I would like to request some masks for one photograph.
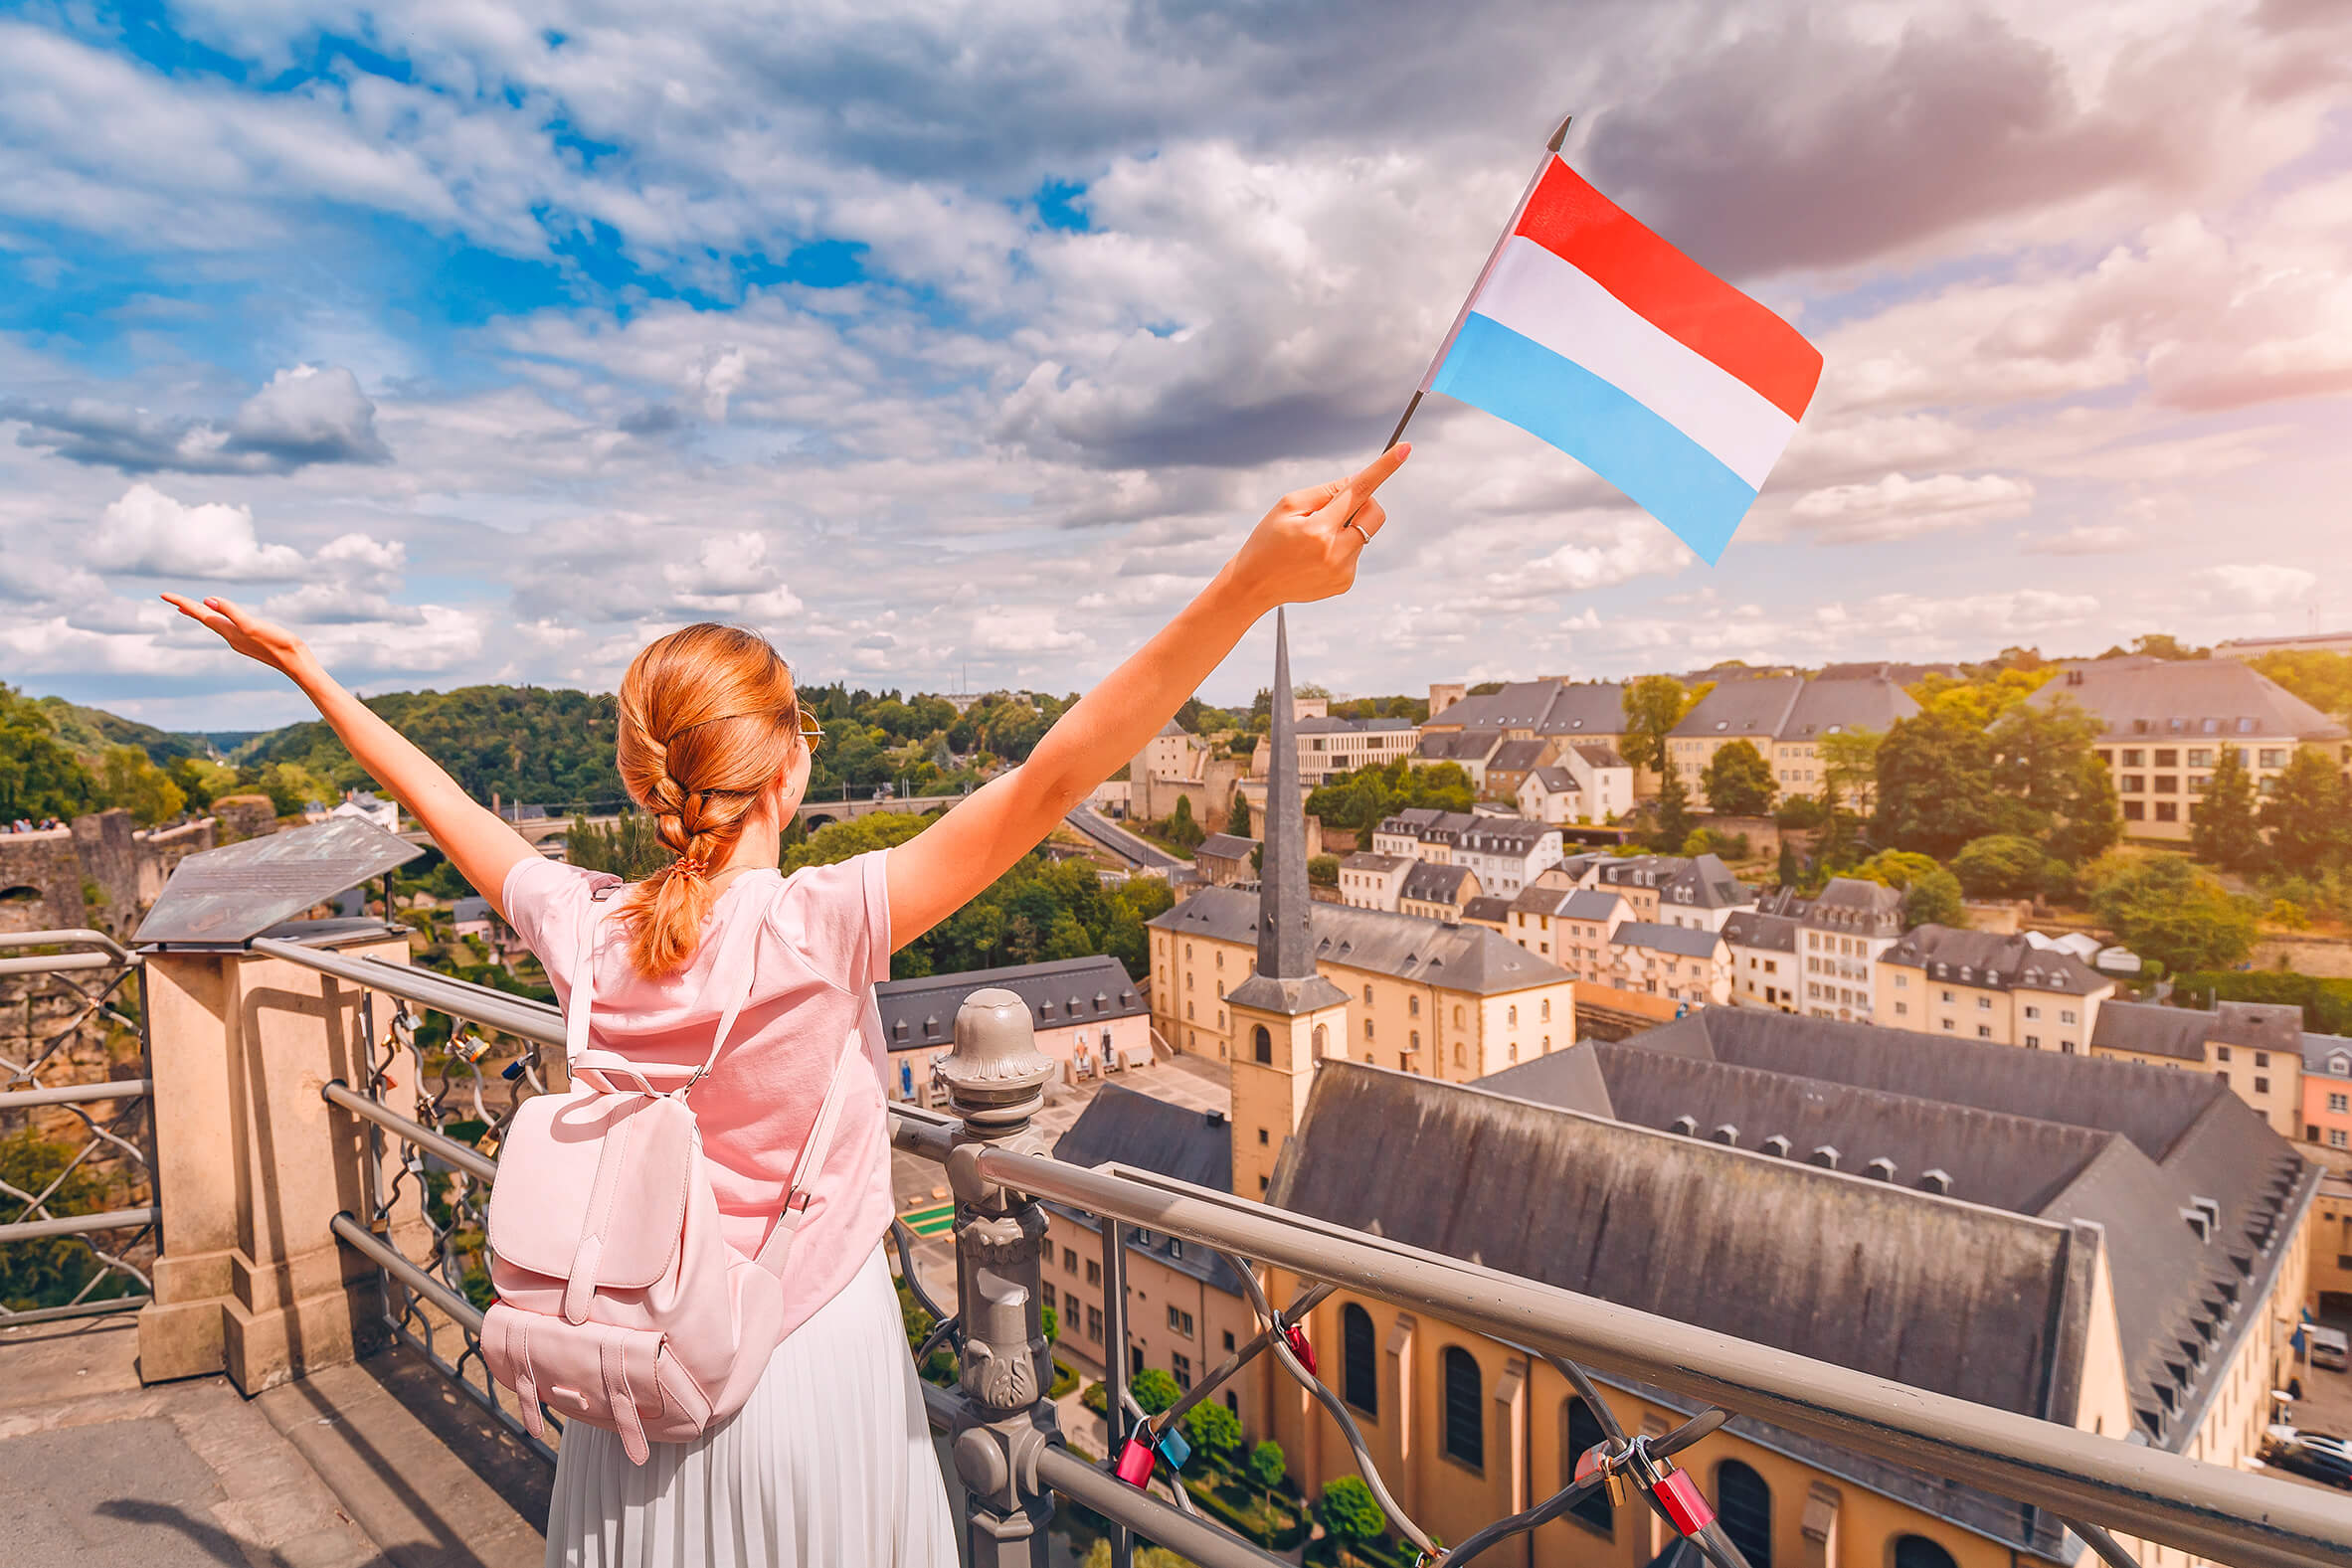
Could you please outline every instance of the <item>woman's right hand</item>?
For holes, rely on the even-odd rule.
[[[1346,592],[1353,584],[1358,559],[1385,522],[1385,512],[1373,493],[1410,456],[1410,443],[1399,443],[1353,476],[1282,496],[1256,527],[1228,567],[1240,588],[1264,607],[1321,600]]]
[[[270,666],[299,682],[304,675],[316,669],[315,659],[301,638],[273,622],[262,618],[227,600],[211,596],[197,603],[180,595],[165,593],[159,597],[183,613],[219,634],[233,650]]]

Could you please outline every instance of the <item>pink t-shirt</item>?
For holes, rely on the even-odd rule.
[[[693,959],[675,975],[648,980],[633,968],[624,922],[607,920],[598,935],[590,1045],[645,1062],[697,1066],[707,1057],[720,1016],[747,977],[724,954],[749,952],[750,989],[724,1052],[690,1096],[727,1239],[749,1255],[768,1234],[838,1058],[867,1008],[872,985],[887,978],[891,951],[884,850],[786,876],[772,870],[740,874],[717,895]],[[891,1219],[890,1161],[879,1041],[867,1041],[867,1067],[850,1069],[828,1155],[783,1280],[789,1333],[846,1285],[876,1248]],[[622,880],[533,856],[514,866],[502,891],[505,917],[540,959],[568,1010],[593,894]]]

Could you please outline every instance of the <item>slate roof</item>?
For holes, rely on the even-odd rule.
[[[2031,1051],[1749,1009],[1709,1008],[1618,1045],[1581,1045],[1568,1055],[1592,1052],[1614,1117],[1658,1128],[1687,1117],[1702,1140],[1724,1129],[1742,1149],[1780,1133],[1797,1161],[1828,1143],[1847,1172],[1881,1156],[1895,1162],[1889,1196],[1930,1207],[1956,1200],[2007,1212],[2015,1222],[2102,1225],[2133,1407],[2150,1441],[2177,1449],[2194,1430],[2240,1335],[2261,1312],[2241,1308],[2262,1301],[2319,1174],[2217,1078],[2101,1058]],[[1589,1079],[1567,1076],[1546,1056],[1481,1081],[1477,1088],[1588,1109],[1594,1102]],[[1829,1320],[1871,1310],[1876,1262],[1835,1282],[1817,1304]],[[1923,1319],[1967,1342],[1982,1330],[1965,1287]],[[1880,1243],[1859,1214],[1839,1231],[1870,1254]],[[2207,1240],[2187,1219],[2202,1199],[2218,1217]],[[1929,1169],[1949,1178],[1949,1198],[1914,1190]],[[2037,1299],[2079,1314],[2084,1305],[2035,1286]],[[1761,1228],[1779,1230],[1780,1213],[1759,1207]],[[1859,1365],[1852,1350],[1827,1357]],[[1665,1235],[1634,1218],[1637,1233]],[[2049,1342],[2028,1333],[2021,1349]],[[2184,1341],[2210,1353],[2184,1355]]]
[[[1604,744],[1586,743],[1576,745],[1574,749],[1588,765],[1597,768],[1629,768],[1631,764],[1613,748]]]
[[[2317,1034],[2303,1034],[2300,1045],[2304,1071],[2308,1074],[2325,1077],[2352,1078],[2352,1038]]]
[[[1929,978],[1996,990],[2024,989],[2081,996],[2112,987],[2113,982],[2062,950],[2038,948],[2022,935],[2001,935],[1929,924],[1914,928],[1881,956],[1879,962],[1920,969]]]
[[[1692,958],[1711,958],[1716,956],[1723,940],[1719,934],[1709,930],[1630,920],[1618,926],[1611,939],[1615,945],[1635,947]]]
[[[1788,716],[1804,683],[1802,676],[1756,678],[1721,682],[1696,704],[1670,732],[1673,737],[1775,736]]]
[[[1555,793],[1573,792],[1581,787],[1566,769],[1556,766],[1547,766],[1528,772],[1528,780],[1537,783],[1545,791]]]
[[[1369,851],[1357,851],[1348,856],[1342,863],[1342,869],[1374,872],[1383,874],[1414,862],[1408,857],[1381,854]]]
[[[886,981],[875,985],[875,997],[889,1049],[900,1050],[952,1043],[955,1012],[970,992],[990,985],[1011,990],[1028,1004],[1036,1028],[1055,1028],[1108,1021],[1149,1011],[1149,1003],[1115,957],[1099,956]]]
[[[1498,747],[1488,762],[1488,768],[1496,771],[1525,773],[1536,767],[1548,747],[1548,743],[1541,740],[1509,741]]]
[[[2245,735],[2294,739],[2341,739],[2347,735],[2346,727],[2238,659],[2161,660],[2142,656],[2072,663],[2027,700],[2046,707],[2067,699],[2102,723],[2103,739],[2220,737]]]
[[[1661,901],[1679,907],[1715,910],[1737,908],[1754,902],[1754,891],[1738,881],[1719,857],[1710,852],[1687,860],[1661,884]]]
[[[453,924],[469,924],[488,921],[493,913],[488,900],[480,896],[469,896],[456,899],[452,906]]]
[[[1318,902],[1311,907],[1310,922],[1316,959],[1474,994],[1502,994],[1571,980],[1570,972],[1529,953],[1485,927],[1445,923],[1409,915]],[[1148,923],[1152,928],[1255,946],[1259,895],[1231,888],[1205,888]]]
[[[1360,733],[1392,733],[1416,728],[1412,721],[1399,717],[1382,717],[1367,719],[1350,719],[1323,716],[1297,719],[1295,723],[1295,734]]]
[[[1900,934],[1902,898],[1900,891],[1864,879],[1834,876],[1799,920],[1803,927],[1854,935],[1873,936],[1896,936]]]
[[[1726,917],[1722,927],[1723,939],[1732,946],[1770,952],[1794,953],[1799,922],[1792,917],[1747,911],[1735,911]]]
[[[1670,734],[1686,738],[1757,736],[1802,742],[1826,734],[1862,729],[1882,732],[1897,720],[1918,713],[1919,705],[1894,681],[1875,675],[1857,678],[1833,677],[1772,676],[1721,682],[1689,712]]]
[[[1414,754],[1418,759],[1436,762],[1484,762],[1503,742],[1503,732],[1492,728],[1476,728],[1459,732],[1423,731]]]
[[[1601,734],[1608,735],[1623,734],[1626,724],[1623,702],[1624,686],[1615,682],[1555,683],[1556,690],[1538,729],[1543,735]]]
[[[2206,1059],[2205,1044],[2216,1018],[2211,1012],[2153,1004],[2109,1000],[2100,1004],[2090,1040],[2092,1050],[2116,1050],[2159,1056],[2202,1065]]]
[[[1463,828],[1454,840],[1457,847],[1475,853],[1524,855],[1534,850],[1544,838],[1557,835],[1556,825],[1515,816],[1477,817],[1476,825]]]
[[[1423,842],[1452,844],[1460,834],[1486,820],[1471,812],[1451,812],[1425,807],[1408,807],[1384,819],[1375,831],[1390,834],[1411,834]]]
[[[1483,895],[1468,900],[1462,907],[1462,917],[1464,921],[1490,924],[1500,926],[1506,923],[1513,907],[1512,901],[1497,896]]]
[[[1473,873],[1468,866],[1417,861],[1413,870],[1409,871],[1399,889],[1399,899],[1450,904],[1461,901],[1465,882],[1472,879]]]
[[[1435,716],[1435,722],[1467,729],[1539,728],[1560,689],[1560,682],[1538,680],[1507,683],[1496,693],[1468,696]]]
[[[1100,1086],[1079,1116],[1053,1146],[1054,1157],[1089,1168],[1113,1161],[1222,1192],[1231,1191],[1231,1131],[1224,1113],[1190,1110],[1111,1082]],[[1221,1257],[1208,1248],[1178,1244],[1172,1250],[1170,1238],[1153,1232],[1146,1241],[1131,1230],[1129,1246],[1230,1295],[1242,1295],[1242,1284]],[[1051,1202],[1046,1206],[1094,1231],[1100,1228],[1094,1216]]]
[[[1258,839],[1219,832],[1206,836],[1195,849],[1195,857],[1245,860],[1260,845]]]
[[[1593,854],[1573,857],[1562,864],[1579,877],[1588,868],[1600,885],[1661,888],[1685,869],[1688,863],[1683,857],[1648,854],[1632,856]]]

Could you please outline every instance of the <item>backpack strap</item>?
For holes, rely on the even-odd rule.
[[[781,1277],[797,1233],[806,1221],[814,1183],[821,1175],[854,1064],[863,1061],[869,1016],[878,1033],[878,1009],[869,987],[859,1022],[847,1033],[808,1138],[796,1160],[778,1220],[756,1254],[756,1263]]]

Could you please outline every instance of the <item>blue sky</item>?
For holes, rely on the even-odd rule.
[[[1561,454],[1472,410],[1425,406],[1385,532],[1353,596],[1294,617],[1300,676],[1358,693],[1507,675],[1611,675],[1714,661],[1986,656],[2009,642],[2087,652],[2156,628],[2200,638],[2352,623],[2341,563],[2352,343],[2352,116],[2344,111],[2352,14],[2329,0],[1936,0],[1872,6],[1613,0],[1578,6],[1050,4],[644,8],[440,0],[396,9],[251,0],[236,4],[0,6],[0,678],[180,727],[242,727],[297,717],[299,699],[170,623],[151,595],[184,586],[268,604],[364,690],[513,679],[606,687],[649,635],[698,617],[760,625],[809,677],[923,688],[1085,685],[1206,579],[1272,497],[1362,460],[1384,436],[1561,109],[1578,111],[1569,157],[1636,215],[1799,323],[1828,358],[1820,397],[1739,537],[1713,569]],[[1207,687],[1245,696],[1266,661],[1254,640]]]

